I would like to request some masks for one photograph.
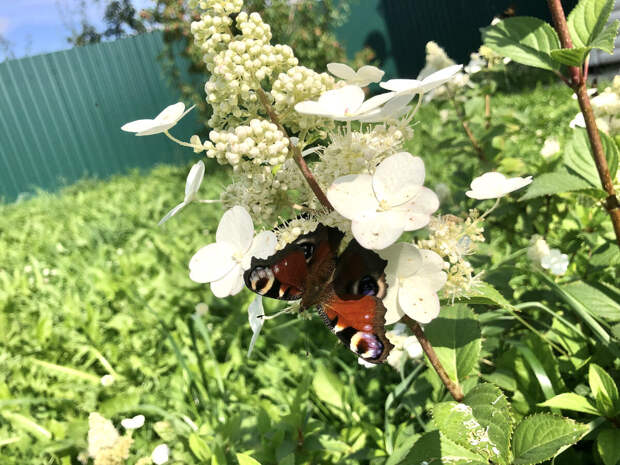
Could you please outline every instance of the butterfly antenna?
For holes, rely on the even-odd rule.
[[[286,313],[291,313],[291,310],[296,307],[293,305],[289,306],[282,310],[274,314],[270,315],[265,315],[265,314],[257,316],[257,318],[261,318],[266,321],[266,320],[270,320],[275,318]]]

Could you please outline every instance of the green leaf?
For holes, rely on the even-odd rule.
[[[550,56],[551,50],[560,49],[560,43],[556,32],[549,24],[537,18],[531,17],[516,17],[504,19],[495,25],[482,29],[483,43],[502,56],[508,57],[518,63],[549,70],[558,70],[560,65]]]
[[[340,411],[344,408],[342,398],[343,386],[341,381],[336,374],[328,370],[323,364],[319,364],[312,383],[314,390],[320,400],[336,408],[336,411]]]
[[[510,303],[497,289],[487,282],[482,282],[473,287],[467,296],[469,302],[479,304],[496,305],[503,308],[508,308],[512,310],[517,310]]]
[[[194,456],[201,461],[206,461],[211,458],[212,454],[211,450],[207,444],[199,435],[195,433],[190,433],[188,440],[189,447]]]
[[[619,409],[619,398],[618,389],[614,381],[608,373],[601,367],[591,362],[589,369],[589,383],[599,411],[603,412],[606,417],[615,417]]]
[[[552,58],[561,63],[570,66],[575,66],[579,67],[584,63],[586,58],[590,52],[592,48],[590,47],[579,47],[581,48],[562,49],[552,50],[550,54]]]
[[[602,460],[605,465],[617,465],[620,460],[620,430],[616,429],[607,429],[600,432],[597,437],[596,442],[597,449]]]
[[[586,129],[575,129],[573,136],[566,148],[563,160],[566,167],[587,181],[594,188],[601,189],[601,183],[593,157],[590,143]],[[614,141],[605,133],[599,131],[603,148],[607,161],[611,177],[614,178],[616,174],[618,163],[618,149]]]
[[[613,322],[620,322],[620,303],[598,289],[582,281],[576,281],[561,287],[567,293],[587,307],[592,315],[605,320]]]
[[[245,454],[237,453],[236,455],[239,465],[260,465],[262,464],[255,459],[250,456]]]
[[[575,47],[587,47],[592,45],[605,28],[614,4],[614,0],[580,0],[568,16],[567,23],[572,42]]]
[[[620,25],[620,21],[616,20],[608,24],[600,34],[596,38],[592,43],[592,47],[602,50],[610,54],[613,54],[615,46],[615,39],[618,33],[618,29]]]
[[[473,311],[464,304],[459,304],[443,309],[441,315],[426,326],[425,331],[427,337],[433,346],[438,357],[451,379],[457,382],[463,379],[473,371],[477,366],[481,348],[481,333],[479,324]]]
[[[574,393],[562,393],[544,402],[537,404],[540,406],[580,412],[596,415],[600,415],[595,405],[589,399]]]
[[[463,403],[447,402],[436,404],[433,410],[433,418],[441,433],[448,439],[489,460],[503,464],[510,464],[510,438],[512,430],[512,418],[510,414],[510,407],[506,398],[498,388],[490,384],[482,384],[473,388],[464,399]]]
[[[557,172],[545,173],[534,178],[533,182],[529,186],[527,192],[518,200],[527,200],[546,195],[550,195],[573,191],[588,189],[592,188],[591,184],[580,177],[564,172],[559,171]]]
[[[480,465],[488,463],[484,457],[480,456],[453,442],[448,439],[438,431],[431,431],[423,435],[414,445],[408,455],[404,463],[411,464],[417,464],[425,462],[431,463],[434,465]]]
[[[570,419],[548,414],[538,414],[524,418],[516,428],[513,437],[512,447],[515,465],[532,465],[552,458],[564,448],[577,442],[588,430],[587,425],[580,424]]]

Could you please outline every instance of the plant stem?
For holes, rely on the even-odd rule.
[[[587,91],[587,83],[584,75],[578,67],[569,66],[570,80],[567,84],[573,89],[577,96],[580,108],[584,118],[595,164],[603,187],[607,194],[605,205],[612,222],[618,245],[620,248],[620,205],[613,184],[595,118]],[[560,0],[547,0],[554,24],[563,48],[569,49],[573,46],[568,29],[565,15]],[[589,64],[586,60],[585,67]]]
[[[273,109],[263,89],[260,88],[256,91],[260,101],[272,122],[273,122],[289,141],[289,148],[292,152],[295,160],[308,184],[317,198],[324,207],[330,211],[334,210],[332,206],[316,180],[302,156],[300,149],[292,143],[285,128],[281,124],[277,115]]]
[[[456,113],[466,134],[470,141],[477,154],[478,158],[482,161],[486,161],[486,157],[482,148],[480,144],[476,138],[471,130],[467,121],[464,113],[458,104],[454,96],[455,95],[450,95],[451,100],[455,108]]]
[[[269,102],[267,96],[263,90],[259,88],[257,94],[270,119],[289,140],[289,148],[293,152],[295,160],[300,168],[306,180],[319,201],[329,211],[333,210],[332,206],[309,169],[302,156],[299,148],[291,143],[287,132],[280,122],[278,117]],[[460,387],[450,379],[440,362],[432,346],[426,337],[420,324],[406,316],[403,319],[415,335],[435,370],[438,374],[441,380],[455,400],[460,401],[465,397]]]
[[[457,402],[462,402],[464,395],[459,385],[450,379],[438,358],[430,342],[426,337],[420,324],[405,315],[403,320],[411,330],[417,339],[433,367],[452,396]]]

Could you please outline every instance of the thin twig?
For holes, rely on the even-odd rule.
[[[426,337],[420,324],[405,315],[403,320],[411,330],[417,339],[433,367],[452,396],[457,402],[461,402],[464,397],[461,387],[450,378],[440,362],[430,342]]]
[[[316,180],[302,156],[300,149],[292,143],[285,128],[281,124],[277,115],[273,109],[264,91],[260,88],[256,91],[260,101],[272,122],[273,122],[289,141],[289,148],[292,152],[295,160],[308,184],[317,198],[324,207],[330,211],[334,209]]]
[[[607,194],[605,205],[612,222],[618,245],[620,248],[620,203],[617,197],[605,155],[595,118],[587,91],[587,85],[586,80],[578,67],[570,66],[569,70],[571,77],[569,84],[576,94],[582,114],[583,114],[595,164],[603,187]],[[560,0],[547,0],[555,28],[559,36],[562,47],[569,49],[573,47],[568,28],[565,15]]]
[[[473,147],[477,153],[478,157],[482,162],[487,160],[484,152],[480,144],[476,138],[471,130],[464,114],[454,96],[455,95],[450,95],[452,101],[455,108],[456,113],[463,128]]]

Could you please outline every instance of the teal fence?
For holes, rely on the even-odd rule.
[[[108,42],[59,52],[0,63],[0,199],[10,201],[39,189],[52,190],[86,176],[104,177],[136,167],[147,168],[159,162],[178,162],[190,160],[192,152],[173,143],[164,136],[136,137],[132,134],[121,132],[120,127],[126,122],[143,118],[152,118],[166,106],[178,102],[178,93],[168,86],[157,58],[163,47],[161,32],[155,32],[113,42]],[[201,127],[191,112],[175,129],[175,133],[187,138]]]

